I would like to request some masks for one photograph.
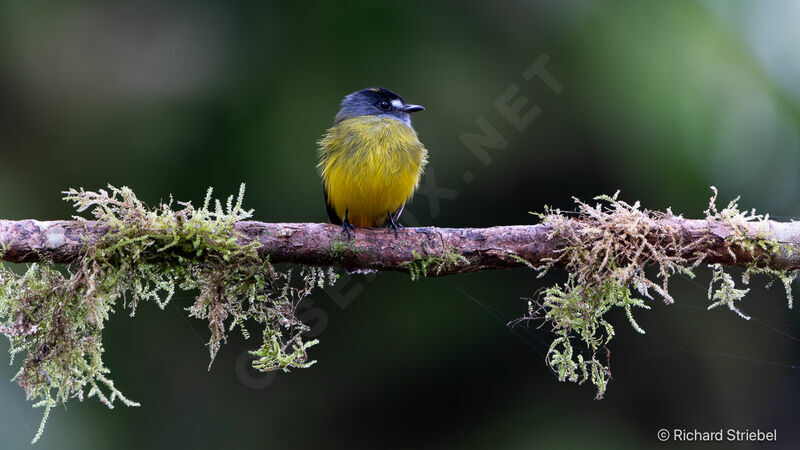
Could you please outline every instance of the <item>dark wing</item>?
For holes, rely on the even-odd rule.
[[[327,214],[328,214],[329,222],[333,224],[340,225],[342,224],[342,220],[338,217],[335,211],[329,201],[328,198],[327,191],[323,185],[323,193],[325,201]],[[402,210],[402,207],[399,209]]]

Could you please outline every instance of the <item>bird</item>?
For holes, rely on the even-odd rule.
[[[380,87],[371,87],[353,92],[343,98],[332,125],[317,142],[319,161],[317,167],[322,179],[324,199],[330,223],[340,225],[349,239],[357,227],[377,227],[388,226],[398,236],[399,219],[405,206],[412,198],[428,161],[428,153],[412,126],[410,114],[424,110],[423,106],[406,103],[402,97],[388,89]]]

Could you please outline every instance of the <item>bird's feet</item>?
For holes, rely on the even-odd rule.
[[[403,227],[397,223],[392,215],[393,214],[387,213],[387,215],[389,223],[387,227],[394,231],[395,237],[398,238],[398,229]]]
[[[348,239],[349,239],[353,238],[355,233],[355,229],[354,225],[351,224],[348,219],[348,213],[347,210],[342,221],[342,228],[346,235]]]

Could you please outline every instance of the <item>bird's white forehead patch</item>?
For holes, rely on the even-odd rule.
[[[391,102],[392,106],[399,109],[403,107],[403,104],[401,100],[397,99],[393,99]]]

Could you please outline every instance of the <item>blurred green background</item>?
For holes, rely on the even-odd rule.
[[[573,196],[585,198],[622,189],[622,199],[701,218],[713,184],[720,189],[722,202],[742,194],[742,204],[784,220],[800,217],[800,57],[800,1],[471,1],[437,5],[432,2],[331,2],[305,7],[267,2],[1,1],[0,5],[0,218],[57,219],[74,214],[59,193],[69,187],[129,186],[150,205],[168,197],[200,203],[209,185],[220,195],[234,194],[240,182],[247,183],[246,203],[261,221],[325,221],[314,142],[331,121],[343,94],[372,85],[386,86],[428,109],[414,116],[415,126],[430,152],[428,190],[417,196],[404,222],[441,226],[476,226],[535,223],[529,212],[547,205],[570,210]],[[344,279],[330,293],[316,293],[306,313],[322,342],[311,353],[318,363],[310,369],[268,377],[246,370],[247,350],[258,346],[234,332],[208,373],[207,328],[184,313],[192,295],[181,295],[165,311],[143,304],[135,318],[120,310],[105,331],[106,359],[119,388],[143,407],[108,410],[93,399],[54,410],[38,449],[150,448],[577,448],[666,447],[655,438],[658,428],[778,430],[778,446],[786,448],[800,442],[796,426],[800,380],[800,323],[777,286],[766,291],[760,278],[740,308],[755,318],[748,322],[725,310],[705,311],[707,270],[696,281],[674,280],[672,307],[657,301],[636,316],[648,334],[636,335],[622,315],[614,315],[613,378],[605,400],[593,401],[593,387],[559,383],[543,363],[547,329],[510,332],[504,323],[526,311],[523,299],[562,277],[536,279],[531,271],[516,270],[410,282],[402,273]],[[40,419],[15,383],[0,383],[0,448],[27,448]],[[542,112],[520,132],[505,119],[493,103],[510,85]],[[489,149],[491,163],[483,164],[458,138],[464,133],[478,133],[482,117],[508,141],[504,149]],[[522,72],[543,55],[550,57],[545,67],[564,88],[558,95],[539,78],[525,79]],[[11,379],[17,367],[3,366],[0,379]]]

